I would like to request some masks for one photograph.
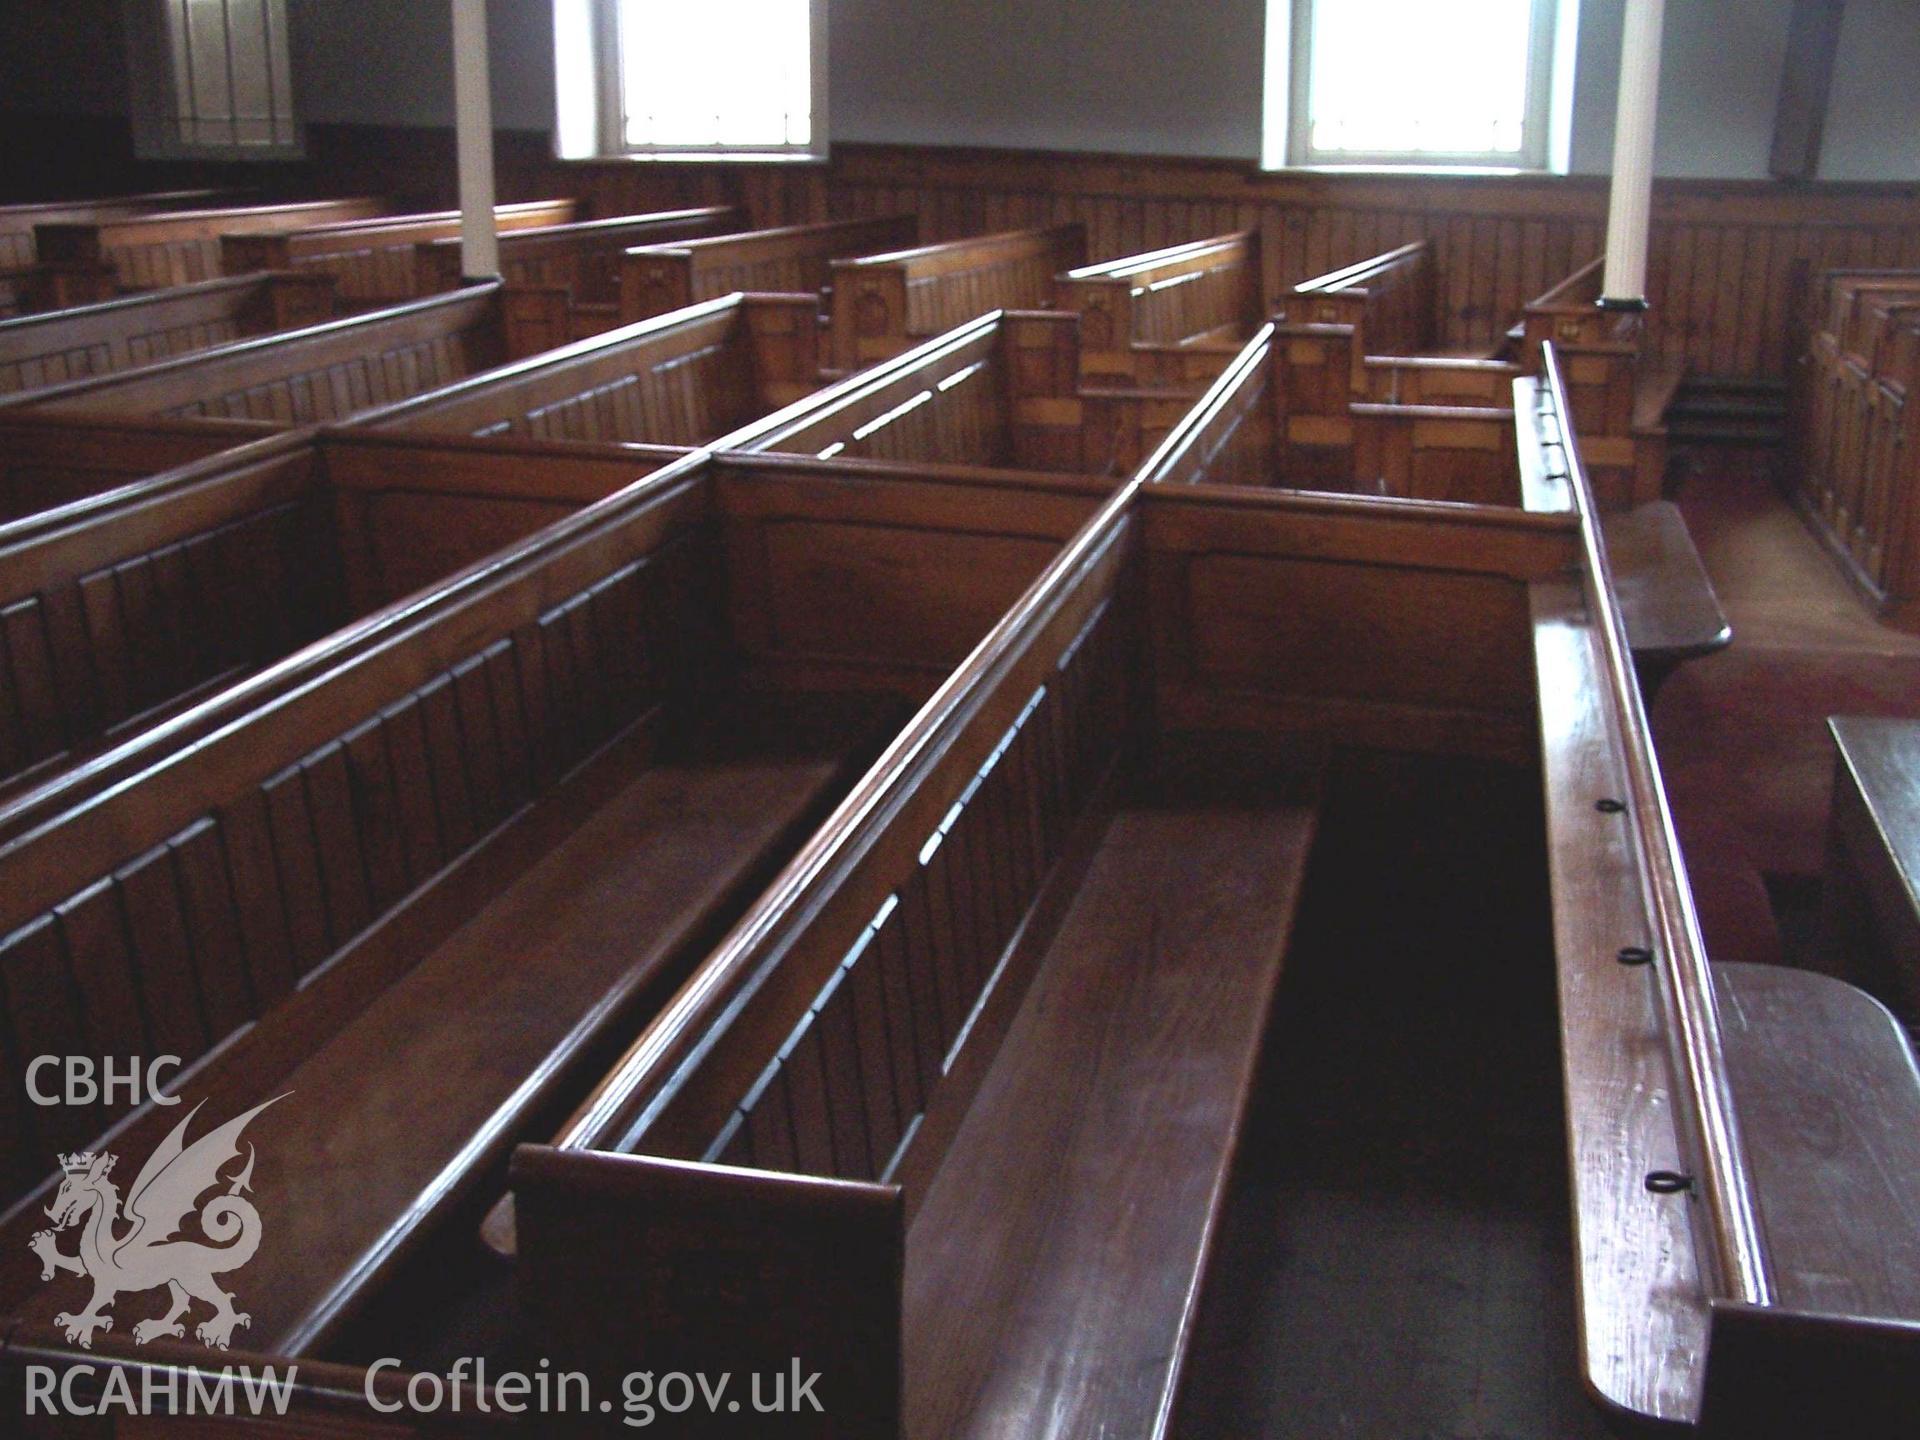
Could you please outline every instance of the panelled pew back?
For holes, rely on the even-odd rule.
[[[175,210],[194,203],[210,204],[220,196],[215,191],[180,191],[83,200],[0,206],[0,319],[55,302],[40,293],[43,288],[37,275],[36,226],[54,223],[84,223],[159,210]]]
[[[139,769],[103,787],[69,786],[56,813],[30,795],[0,817],[9,941],[1,970],[10,1002],[10,1056],[37,1054],[77,1029],[131,1042],[140,1017],[110,1008],[130,984],[169,1001],[149,1021],[191,1065],[179,1088],[228,1116],[285,1089],[293,1094],[258,1122],[254,1194],[274,1225],[250,1266],[251,1344],[284,1356],[325,1354],[426,1229],[500,1186],[503,1147],[543,1112],[595,1042],[679,980],[702,938],[794,844],[900,693],[926,694],[929,666],[950,665],[973,642],[978,613],[949,605],[953,587],[978,586],[982,558],[1007,550],[987,614],[1007,606],[1096,502],[999,496],[953,480],[918,483],[794,473],[778,485],[717,485],[703,453],[544,531],[382,623],[378,639],[333,640],[337,663],[288,688],[269,673],[207,702],[212,719],[187,737],[142,739]],[[84,1144],[117,1114],[67,1110],[8,1114],[11,1189],[34,1188],[42,1146]],[[846,603],[894,607],[936,646],[907,664],[871,652],[868,631],[811,628],[828,592]],[[52,1312],[25,1241],[42,1217],[29,1205],[0,1268],[8,1310],[43,1328]],[[723,582],[723,558],[766,554],[768,538],[805,530],[813,543],[781,563]],[[151,1144],[177,1117],[150,1107],[119,1118],[106,1143]],[[407,1077],[423,1062],[440,1081],[461,1070],[459,1094]],[[788,690],[764,725],[751,690]],[[132,916],[110,953],[98,925]],[[911,555],[925,583],[901,587]],[[769,666],[811,677],[788,688]]]
[[[44,415],[20,408],[0,411],[0,543],[10,543],[22,533],[22,521],[236,447],[270,432],[268,427],[241,421],[214,425],[203,422]]]
[[[1197,350],[1214,356],[1235,350],[1263,321],[1261,295],[1262,271],[1258,232],[1243,231],[1067,271],[1054,282],[1054,305],[1081,316],[1082,382],[1089,384],[1181,384],[1196,378],[1181,353]]]
[[[1131,484],[1116,495],[979,647],[549,1147],[523,1147],[515,1162],[512,1242],[528,1319],[556,1353],[596,1374],[619,1373],[641,1352],[678,1367],[799,1355],[840,1435],[1163,1434],[1179,1395],[1190,1309],[1205,1286],[1207,1249],[1312,833],[1311,754],[1332,740],[1522,757],[1532,738],[1526,585],[1571,563],[1570,518],[1486,513],[1438,528],[1377,502]],[[1272,758],[1303,751],[1304,792],[1261,770],[1219,772],[1204,802],[1171,778],[1190,743],[1216,761],[1239,740]],[[1403,663],[1452,614],[1449,662]],[[1073,1116],[1097,1115],[1106,1143],[1089,1145]],[[1147,1009],[1159,1016],[1152,1038],[1130,1029]]]
[[[1511,384],[1518,368],[1501,362],[1428,361],[1367,357],[1364,365],[1383,398],[1355,400],[1350,391],[1351,330],[1345,326],[1299,326],[1277,322],[1264,327],[1234,360],[1201,407],[1211,418],[1192,438],[1205,467],[1223,483],[1329,490],[1418,500],[1507,505],[1521,504],[1515,469]]]
[[[0,685],[0,781],[17,791],[25,779],[94,756],[107,742],[172,715],[222,684],[282,660],[298,648],[427,586],[614,491],[678,451],[556,453],[549,447],[492,448],[301,434],[259,442],[43,517],[39,524],[0,530],[0,604],[8,665]]]
[[[746,227],[745,214],[734,206],[712,206],[576,222],[500,236],[501,279],[520,293],[547,292],[565,309],[567,338],[579,339],[620,325],[622,255],[627,248],[738,233]],[[463,282],[461,243],[456,237],[420,243],[416,248],[416,266],[422,295],[458,289]]]
[[[1352,325],[1363,354],[1413,355],[1434,349],[1437,325],[1434,265],[1431,245],[1422,239],[1296,284],[1285,302],[1285,318],[1293,324]]]
[[[819,297],[830,283],[832,262],[842,257],[868,255],[918,242],[920,224],[914,215],[895,215],[782,227],[689,241],[685,244],[638,246],[624,255],[620,279],[620,320],[624,325],[734,292],[804,293]]]
[[[922,338],[937,335],[989,311],[1005,309],[1044,309],[1053,305],[1055,276],[1086,263],[1086,228],[1076,222],[1043,229],[1012,231],[833,262],[829,311],[830,363],[837,372],[850,372],[900,353]]]
[[[700,445],[812,393],[819,386],[819,332],[814,297],[735,294],[595,336],[483,374],[363,417],[362,426],[420,434],[526,437],[554,441],[641,442]]]
[[[321,323],[333,314],[333,284],[329,277],[280,272],[244,275],[159,290],[102,303],[0,322],[0,395],[21,392],[130,369],[249,337]]]
[[[1088,475],[1125,476],[1177,424],[1193,402],[1180,390],[1110,390],[1080,388],[1079,317],[1065,312],[995,312],[981,317],[835,384],[814,402],[753,427],[730,443],[749,449],[837,458],[998,467]]]
[[[245,341],[121,374],[73,383],[23,397],[35,413],[257,422],[281,428],[342,420],[358,412],[427,392],[544,347],[546,338],[517,326],[510,292],[494,283],[312,327]]]
[[[1838,270],[1824,273],[1809,287],[1806,349],[1793,382],[1794,499],[1851,581],[1894,623],[1910,627],[1920,622],[1920,465],[1913,460],[1920,438],[1911,398],[1920,383],[1920,271]]]
[[[1573,574],[1537,581],[1531,600],[1556,949],[1584,1378],[1605,1408],[1631,1426],[1685,1426],[1723,1440],[1828,1433],[1899,1436],[1920,1408],[1920,1288],[1914,1282],[1912,1117],[1920,1112],[1920,1071],[1897,1021],[1853,988],[1805,970],[1708,961],[1646,718],[1597,503],[1582,466],[1565,379],[1549,342],[1545,379],[1516,384],[1522,439],[1570,489],[1583,552]]]
[[[256,271],[298,271],[331,277],[340,314],[404,302],[438,290],[424,285],[416,266],[415,247],[420,243],[460,235],[461,215],[457,210],[328,223],[273,233],[229,233],[220,237],[221,274],[238,275]],[[583,218],[580,201],[544,200],[495,206],[495,227],[500,234],[568,223]]]
[[[35,231],[43,281],[42,309],[109,299],[116,293],[191,283],[221,276],[221,237],[229,234],[268,233],[339,222],[374,219],[384,212],[383,202],[369,197],[224,209],[163,212],[91,222],[41,225]]]

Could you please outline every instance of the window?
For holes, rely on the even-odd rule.
[[[1564,169],[1566,118],[1570,109],[1572,41],[1577,30],[1576,0],[1269,0],[1266,148],[1268,165],[1435,166]]]
[[[824,0],[555,0],[559,108],[556,145],[563,158],[589,155],[813,157],[826,153]]]
[[[293,104],[285,0],[142,0],[127,11],[136,134],[140,155],[158,158],[195,156],[280,158],[300,152],[301,138]]]

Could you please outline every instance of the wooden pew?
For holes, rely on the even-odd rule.
[[[1175,1410],[1224,1184],[1248,1098],[1314,830],[1319,752],[1333,738],[1520,754],[1532,739],[1526,584],[1571,562],[1572,519],[1505,512],[1433,528],[1352,500],[1152,485],[1123,487],[993,631],[556,1138],[516,1155],[511,1232],[501,1214],[490,1234],[512,1244],[529,1322],[566,1361],[611,1374],[642,1352],[676,1368],[798,1354],[840,1436],[1161,1435]],[[1399,665],[1429,643],[1420,616],[1453,618],[1448,664]],[[1336,618],[1357,608],[1382,621],[1360,632]],[[693,1257],[728,1257],[719,1276]]]
[[[845,374],[904,351],[922,338],[937,335],[989,311],[1004,309],[1045,309],[1053,303],[1053,278],[1086,262],[1085,227],[1076,222],[1048,228],[1005,232],[832,262],[829,357],[832,368]]]
[[[0,321],[0,394],[10,394],[126,370],[241,339],[319,323],[333,314],[333,284],[329,277],[277,272],[201,282],[76,308]]]
[[[631,247],[737,233],[745,227],[745,215],[734,206],[712,206],[554,225],[500,237],[501,274],[506,283],[522,292],[537,290],[553,292],[568,316],[568,338],[580,339],[620,325],[620,281],[623,251]],[[423,295],[457,289],[463,282],[460,241],[450,238],[420,243],[416,248],[416,267]]]
[[[632,481],[681,452],[650,447],[643,452],[519,445],[490,448],[306,433],[263,440],[40,517],[35,524],[0,527],[0,603],[10,663],[0,683],[0,791],[88,757],[116,738],[159,721],[241,676],[273,664],[310,642],[422,589]]]
[[[1533,426],[1516,426],[1511,401],[1508,410],[1420,404],[1350,406],[1354,454],[1376,479],[1353,486],[1364,497],[1386,496],[1424,506],[1435,523],[1457,508],[1516,508],[1538,513],[1566,513],[1573,507],[1560,448],[1542,449]],[[1616,555],[1615,585],[1627,618],[1634,656],[1650,697],[1680,663],[1730,645],[1733,632],[1678,509],[1668,501],[1654,501],[1608,515],[1605,525]],[[1312,490],[1324,488],[1312,474],[1296,479],[1290,448],[1278,443],[1273,392],[1281,326],[1271,325],[1254,338],[1169,441],[1154,478],[1165,483]],[[1430,384],[1447,369],[1417,371]],[[1472,384],[1484,373],[1479,367],[1464,373]],[[1509,396],[1515,383],[1507,366]]]
[[[700,445],[811,394],[819,385],[819,335],[816,304],[811,296],[733,295],[601,334],[370,413],[357,422],[366,428],[421,434],[524,437],[552,441],[639,442]]]
[[[830,281],[830,263],[841,257],[868,254],[918,242],[918,219],[907,214],[801,225],[693,240],[678,245],[649,245],[634,248],[623,258],[620,279],[620,319],[623,325],[737,291],[821,294]]]
[[[1891,1008],[1911,1032],[1920,1027],[1920,799],[1916,799],[1916,780],[1920,775],[1920,723],[1896,718],[1854,716],[1829,719],[1836,760],[1825,869],[1823,873],[1819,966],[1829,973],[1861,986]]]
[[[1575,577],[1537,581],[1531,598],[1555,926],[1584,1377],[1605,1408],[1627,1424],[1686,1425],[1712,1437],[1822,1433],[1898,1434],[1920,1404],[1920,1288],[1915,1285],[1912,1197],[1920,1176],[1920,1073],[1897,1026],[1862,994],[1819,974],[1735,964],[1708,966],[1611,584],[1607,546],[1576,444],[1565,448],[1585,556]],[[1550,343],[1546,378],[1521,408],[1548,446],[1573,433],[1568,396]]]
[[[415,248],[419,243],[460,235],[461,217],[457,210],[342,221],[268,233],[228,233],[219,237],[221,273],[232,276],[258,271],[296,271],[332,277],[339,314],[392,305],[439,291],[425,284],[417,269]],[[580,201],[545,200],[495,206],[495,226],[503,234],[568,223],[582,218]]]
[[[720,485],[705,452],[671,466],[463,573],[437,593],[330,638],[335,663],[288,686],[271,671],[205,702],[190,737],[133,742],[140,768],[101,788],[69,780],[55,815],[42,794],[7,806],[0,866],[7,874],[7,993],[54,997],[46,1006],[10,1008],[9,1056],[57,1048],[75,1024],[99,1033],[125,1017],[106,1006],[129,983],[175,999],[187,965],[202,1005],[158,1011],[164,1043],[190,1061],[179,1087],[226,1117],[290,1090],[248,1133],[260,1152],[251,1192],[271,1228],[248,1269],[246,1344],[277,1356],[325,1356],[423,1245],[500,1189],[507,1146],[585,1091],[583,1063],[672,992],[707,938],[720,931],[867,756],[876,724],[898,718],[894,690],[925,695],[928,664],[952,664],[1086,515],[950,482],[921,485],[795,476],[779,487]],[[5,1310],[41,1327],[61,1305],[39,1282],[26,1230],[44,1224],[43,1141],[149,1147],[178,1121],[164,1108],[7,1110],[9,1187],[38,1197],[13,1213],[0,1275]],[[939,643],[898,663],[821,605],[824,587],[855,600],[896,605],[903,628]],[[79,912],[104,903],[138,915],[118,953],[90,951]],[[745,670],[735,643],[765,660],[765,635],[790,667],[812,662],[816,679],[757,700],[769,668]],[[58,999],[68,958],[109,987]],[[862,683],[818,684],[821,668],[870,657]],[[737,548],[765,562],[721,582]],[[927,578],[903,589],[907,555]]]
[[[33,413],[190,419],[227,426],[235,421],[280,428],[340,420],[373,407],[427,392],[545,347],[546,335],[529,335],[517,326],[511,293],[494,283],[282,334],[252,339],[120,374],[82,381],[0,401],[0,408],[25,400]]]
[[[1857,587],[1893,623],[1910,627],[1920,622],[1920,467],[1913,462],[1913,408],[1907,401],[1920,381],[1920,271],[1840,270],[1825,273],[1810,289],[1807,348],[1794,380],[1791,408],[1795,466],[1791,492],[1807,521]]]
[[[206,422],[51,416],[16,408],[0,410],[0,543],[8,543],[34,516],[147,478],[259,438],[268,429],[244,421],[215,426]]]
[[[1165,388],[1081,390],[1079,318],[1066,312],[995,313],[981,317],[835,384],[811,402],[757,424],[728,441],[737,448],[838,458],[995,467],[1085,475],[1125,476],[1178,423],[1193,402],[1189,392]]]
[[[36,226],[36,243],[44,283],[35,301],[40,309],[106,300],[116,293],[184,284],[222,276],[220,246],[223,235],[294,230],[314,225],[375,218],[383,212],[382,202],[369,198],[348,199],[221,209],[167,211],[82,223],[55,223]]]
[[[39,289],[35,227],[47,223],[83,223],[158,210],[174,210],[193,203],[209,203],[220,197],[220,192],[188,190],[86,200],[48,202],[0,206],[0,319],[31,309],[38,299]]]
[[[1436,343],[1436,310],[1434,266],[1430,244],[1422,239],[1295,284],[1285,303],[1285,319],[1293,324],[1352,325],[1362,355],[1431,353]]]
[[[1082,384],[1117,383],[1127,384],[1186,383],[1196,378],[1192,366],[1180,363],[1196,350],[1213,364],[1201,378],[1213,379],[1223,355],[1233,353],[1264,320],[1260,291],[1262,271],[1258,232],[1243,231],[1067,271],[1054,282],[1054,306],[1081,315]]]

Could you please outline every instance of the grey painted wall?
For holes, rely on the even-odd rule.
[[[1265,0],[831,0],[833,138],[851,141],[986,145],[1247,158],[1259,153]],[[1791,0],[1668,0],[1657,167],[1664,176],[1764,178]],[[291,0],[298,90],[306,117],[317,122],[447,125],[452,119],[448,0]],[[1920,0],[1849,0],[1823,153],[1823,177],[1920,180]],[[20,110],[123,111],[124,61],[102,35],[118,36],[115,0],[0,0],[0,106]],[[504,128],[547,129],[553,98],[549,0],[490,0],[496,123]],[[1610,162],[1623,0],[1583,0],[1574,105],[1573,164],[1579,172],[1604,172]]]

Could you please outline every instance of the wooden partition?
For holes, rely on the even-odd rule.
[[[1124,476],[1180,420],[1192,402],[1189,393],[1164,389],[1080,389],[1079,317],[1061,312],[993,313],[982,317],[838,383],[805,403],[729,439],[738,448],[849,458],[1013,468],[1087,475]]]
[[[1436,346],[1434,261],[1430,244],[1416,241],[1296,284],[1286,302],[1285,318],[1291,323],[1352,326],[1362,354],[1419,354]]]
[[[1082,383],[1158,383],[1191,379],[1191,370],[1179,363],[1183,352],[1232,352],[1264,320],[1261,293],[1263,274],[1257,234],[1243,231],[1072,270],[1055,280],[1055,306],[1081,315]]]
[[[579,339],[619,325],[622,257],[627,248],[736,233],[746,228],[745,214],[736,207],[722,205],[584,221],[503,235],[500,240],[501,276],[508,285],[521,292],[541,291],[551,293],[567,314],[568,338]],[[422,294],[450,291],[463,284],[461,245],[457,237],[420,243],[416,248],[416,263]]]
[[[53,416],[17,408],[0,411],[0,523],[0,537],[17,535],[45,512],[130,484],[273,433],[273,427],[241,421],[212,424],[208,422],[80,416]]]
[[[274,272],[173,287],[99,304],[0,322],[0,394],[11,394],[122,371],[254,336],[321,323],[333,314],[333,284],[330,277]]]
[[[866,255],[918,242],[919,222],[912,215],[886,214],[863,220],[826,222],[708,238],[679,245],[646,245],[630,251],[622,261],[620,319],[629,323],[738,291],[821,294],[829,283],[831,263],[840,257]]]
[[[462,220],[459,211],[440,211],[323,224],[272,233],[227,233],[220,237],[221,273],[232,276],[257,271],[295,271],[326,276],[333,280],[339,314],[395,304],[437,292],[440,287],[426,285],[416,266],[416,244],[459,235]],[[495,206],[495,231],[505,234],[584,219],[580,202],[572,200],[544,200]]]
[[[1085,227],[1069,224],[1042,229],[1011,231],[832,263],[829,359],[834,369],[847,373],[902,352],[918,340],[941,333],[994,309],[1045,309],[1053,303],[1053,278],[1086,262]]]
[[[1910,398],[1920,386],[1920,270],[1841,270],[1825,273],[1808,289],[1807,350],[1795,380],[1792,403],[1793,493],[1801,512],[1855,585],[1889,620],[1906,628],[1920,627],[1920,462],[1920,430]]]
[[[680,445],[704,444],[814,392],[820,381],[817,305],[811,296],[734,295],[595,336],[369,414],[359,422],[368,428],[426,434],[527,437],[556,441],[639,442]]]
[[[429,391],[541,348],[544,336],[529,337],[515,325],[510,292],[491,284],[283,334],[253,339],[132,371],[15,397],[37,413],[262,422],[281,428],[343,419],[364,410]]]
[[[34,238],[36,227],[44,224],[85,223],[156,211],[177,211],[196,204],[210,204],[221,193],[213,190],[179,190],[77,200],[57,201],[0,206],[0,270],[30,266],[39,258]]]
[[[109,299],[115,292],[154,289],[222,276],[220,246],[223,235],[285,231],[338,222],[372,219],[383,213],[384,205],[376,199],[360,198],[226,209],[173,211],[84,223],[47,224],[36,227],[36,243],[45,281],[42,309]]]
[[[174,714],[225,683],[276,662],[320,636],[438,581],[631,482],[679,452],[437,446],[397,440],[349,442],[304,432],[248,446],[42,516],[35,525],[0,526],[0,593],[10,660],[0,691],[0,779],[18,790],[21,779],[91,756],[110,740]]]

